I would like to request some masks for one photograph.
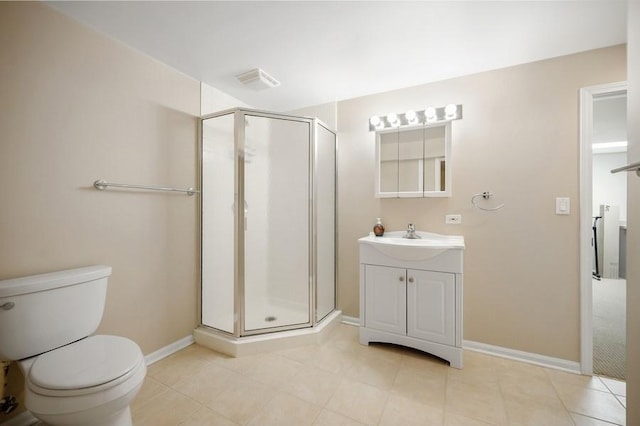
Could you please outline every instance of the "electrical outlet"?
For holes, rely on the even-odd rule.
[[[460,214],[449,214],[445,216],[445,223],[448,224],[461,224],[462,220],[462,218]]]

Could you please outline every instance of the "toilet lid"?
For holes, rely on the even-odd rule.
[[[141,363],[142,355],[139,346],[134,342],[123,337],[103,335],[96,335],[40,355],[34,362],[29,371],[29,381],[42,389],[61,390],[83,389],[99,386],[114,380],[128,373]]]

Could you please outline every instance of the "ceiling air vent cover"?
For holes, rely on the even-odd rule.
[[[251,88],[255,90],[261,90],[276,87],[281,83],[261,69],[257,68],[236,76],[237,79],[246,86]]]

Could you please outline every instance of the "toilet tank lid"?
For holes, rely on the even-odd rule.
[[[8,297],[37,292],[76,284],[91,281],[110,276],[112,270],[111,266],[101,265],[90,266],[53,272],[10,279],[0,281],[0,298]]]

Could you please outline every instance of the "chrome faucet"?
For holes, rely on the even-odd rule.
[[[403,237],[403,238],[412,239],[419,239],[422,237],[418,235],[417,235],[415,230],[415,226],[411,223],[408,224],[407,232]]]

